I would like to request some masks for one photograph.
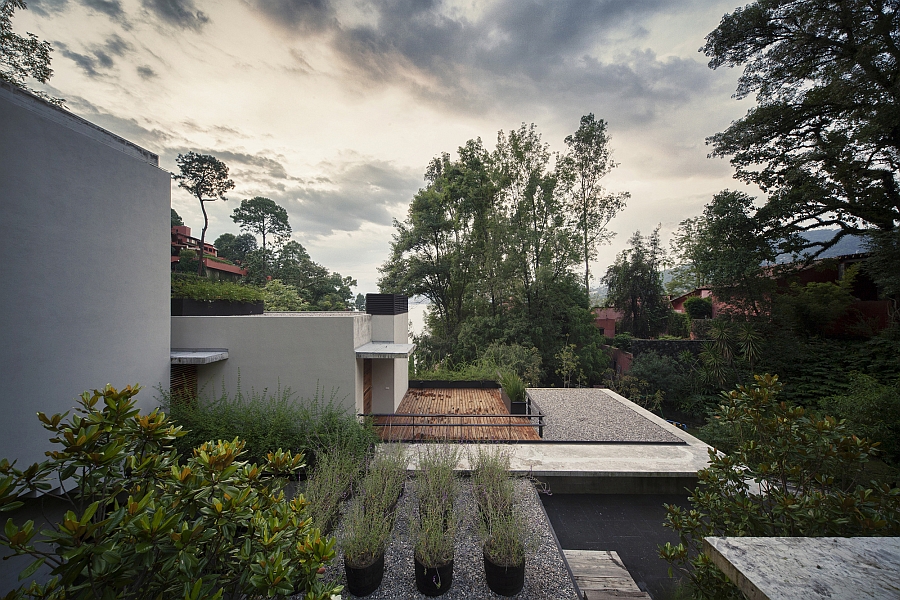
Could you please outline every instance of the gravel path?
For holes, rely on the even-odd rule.
[[[546,416],[543,439],[558,441],[631,442],[683,443],[682,440],[600,390],[591,388],[534,388],[527,391]]]
[[[577,599],[573,583],[554,542],[550,527],[534,487],[527,479],[517,481],[516,492],[520,507],[534,525],[535,543],[526,558],[526,573],[524,589],[513,599]],[[462,518],[457,534],[452,587],[441,598],[449,600],[500,599],[505,597],[492,593],[485,582],[482,554],[474,520],[475,502],[469,479],[460,479],[460,492],[456,503]],[[409,537],[409,521],[412,508],[415,504],[415,494],[411,482],[407,482],[406,491],[397,506],[397,517],[392,539],[385,556],[385,575],[381,586],[368,599],[427,599],[415,587],[413,565],[413,549]],[[326,577],[345,585],[342,553],[338,543],[336,558],[326,573]],[[345,588],[342,594],[343,599],[354,598]],[[335,534],[340,539],[340,526]]]

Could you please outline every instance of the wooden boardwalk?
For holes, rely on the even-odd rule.
[[[625,567],[615,551],[599,551],[563,550],[564,554],[578,586],[582,593],[584,600],[611,600],[617,598],[651,598],[649,594],[640,590]]]
[[[395,416],[383,416],[375,418],[382,439],[409,441],[425,440],[494,441],[519,441],[540,440],[536,428],[527,426],[505,426],[511,423],[522,425],[531,424],[531,420],[525,417],[505,417],[501,416],[477,417],[471,415],[509,415],[499,389],[479,388],[410,388],[399,405]]]

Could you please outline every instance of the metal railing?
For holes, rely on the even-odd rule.
[[[395,441],[414,441],[448,439],[464,441],[486,440],[499,441],[513,441],[517,439],[511,435],[498,439],[469,435],[468,428],[496,427],[513,430],[518,427],[536,428],[539,437],[543,439],[544,413],[536,413],[515,415],[509,414],[472,414],[450,413],[360,413],[358,417],[371,418],[374,426],[382,430],[388,429],[387,439]],[[441,436],[429,431],[429,428],[444,429],[447,434]],[[399,438],[391,435],[394,429],[398,430]],[[479,422],[487,419],[506,422]]]

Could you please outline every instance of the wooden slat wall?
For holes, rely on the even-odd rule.
[[[470,414],[503,415],[509,414],[502,400],[499,389],[469,388],[410,388],[396,410],[397,417],[380,417],[378,421],[382,438],[386,440],[462,440],[466,441],[485,440],[540,440],[534,427],[504,427],[508,423],[532,423],[529,419],[521,417],[507,418],[500,417],[476,419],[469,417],[417,417],[416,422],[459,425],[452,427],[429,427],[425,425],[409,426],[392,424],[409,422],[411,418],[402,415],[423,414]],[[491,424],[486,427],[470,427],[472,423]]]

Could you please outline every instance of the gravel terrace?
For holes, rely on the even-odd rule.
[[[526,557],[526,573],[524,589],[514,599],[578,599],[568,571],[556,547],[550,527],[534,486],[527,479],[517,481],[516,490],[519,505],[534,526],[535,542]],[[469,480],[462,478],[456,505],[462,518],[457,533],[452,586],[448,592],[439,598],[450,600],[501,599],[505,597],[494,594],[487,586],[484,575],[483,559],[474,521],[476,512],[474,498]],[[415,587],[413,564],[413,549],[409,536],[409,521],[412,509],[416,505],[414,487],[410,479],[397,507],[396,521],[391,542],[385,556],[385,574],[381,586],[368,599],[427,599]],[[338,539],[336,557],[324,576],[343,585],[346,583],[340,546],[341,525],[334,534]],[[354,598],[345,588],[342,594],[343,598]]]
[[[529,395],[545,414],[544,440],[562,441],[616,442],[665,443],[685,443],[681,439],[660,427],[626,405],[598,389],[588,388],[534,388],[527,391]]]

